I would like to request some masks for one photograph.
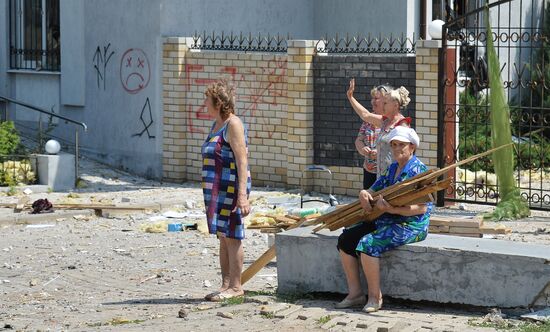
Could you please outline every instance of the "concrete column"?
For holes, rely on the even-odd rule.
[[[162,162],[163,168],[163,179],[171,181],[181,182],[187,180],[186,164],[187,154],[185,106],[184,76],[185,58],[189,49],[186,38],[175,38],[171,37],[165,39],[163,43],[163,73],[162,80],[163,102],[163,158]]]
[[[287,165],[287,183],[289,187],[295,187],[300,185],[300,181],[302,177],[302,170],[308,165],[313,164],[313,158],[314,154],[313,145],[313,98],[314,94],[313,89],[313,57],[315,53],[315,47],[316,41],[310,40],[288,40],[287,89],[287,142],[288,146]],[[311,184],[311,173],[308,173],[309,178],[304,178],[304,184],[309,187]]]
[[[432,168],[437,167],[438,131],[438,65],[439,61],[438,52],[441,45],[441,41],[435,40],[419,40],[416,44],[416,129],[419,135],[421,142],[420,147],[417,152],[417,156],[428,166]]]

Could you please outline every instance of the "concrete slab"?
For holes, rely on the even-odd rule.
[[[418,301],[422,300],[482,306],[515,307],[544,306],[550,305],[550,246],[489,239],[467,238],[432,234],[425,241],[404,246],[396,250],[384,254],[381,263],[382,292],[387,296]],[[327,292],[348,293],[344,275],[336,248],[337,238],[341,230],[333,232],[324,230],[316,234],[311,233],[312,227],[305,227],[277,234],[275,239],[277,251],[278,291],[282,293],[309,292]]]

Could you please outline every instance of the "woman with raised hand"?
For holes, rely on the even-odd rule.
[[[360,116],[363,121],[380,128],[380,132],[376,141],[377,157],[377,176],[391,164],[392,160],[391,151],[387,137],[390,131],[397,126],[410,126],[411,118],[402,116],[402,112],[410,102],[409,91],[403,87],[396,89],[391,89],[383,96],[383,116],[369,111],[356,100],[353,95],[355,87],[355,80],[351,79],[347,94],[347,96],[355,112]]]

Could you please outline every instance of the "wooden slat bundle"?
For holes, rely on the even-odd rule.
[[[507,144],[473,156],[449,166],[441,169],[433,169],[415,176],[404,181],[375,192],[372,196],[376,199],[377,197],[381,196],[393,206],[401,206],[413,204],[415,202],[429,199],[431,194],[440,190],[444,190],[450,186],[452,178],[433,183],[439,177],[445,175],[451,170],[462,165],[469,163],[479,158],[490,154],[511,144]],[[312,231],[317,232],[324,228],[328,228],[332,231],[342,227],[350,226],[362,220],[371,221],[379,217],[382,213],[375,207],[370,213],[365,214],[360,205],[358,200],[343,208],[336,210],[317,219],[318,223],[323,223]]]

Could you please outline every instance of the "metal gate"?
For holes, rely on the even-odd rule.
[[[487,36],[486,25],[485,0],[469,1],[473,7],[467,14],[448,21],[443,27],[443,43],[440,54],[439,84],[439,126],[438,165],[441,168],[491,148],[491,132],[486,51],[486,41],[488,37],[493,38],[501,67],[501,76],[510,107],[512,132],[515,150],[515,176],[523,197],[527,199],[532,209],[550,209],[550,64],[550,6],[548,0],[515,0],[497,1],[489,5],[489,14],[493,35]],[[496,204],[499,200],[499,189],[490,155],[449,174],[455,178],[455,184],[445,194],[440,196],[439,203],[446,201],[457,201],[482,204]]]

